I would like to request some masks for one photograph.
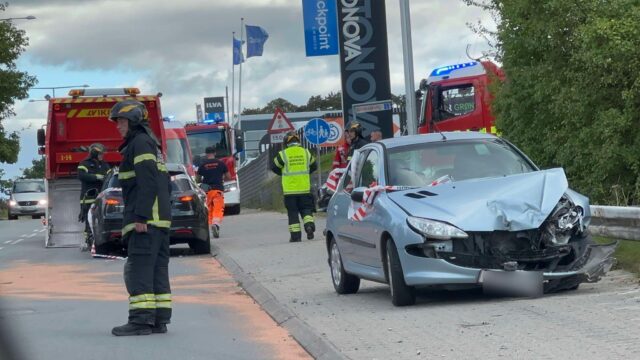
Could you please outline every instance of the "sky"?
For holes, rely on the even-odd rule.
[[[143,94],[163,93],[161,100],[164,115],[173,115],[178,120],[191,121],[196,117],[195,107],[205,96],[225,96],[225,85],[232,89],[232,32],[240,33],[240,19],[244,17],[246,24],[261,26],[270,34],[262,57],[251,57],[242,66],[242,108],[262,107],[270,100],[281,97],[298,105],[305,104],[310,96],[340,91],[341,86],[338,56],[306,57],[302,15],[302,0],[117,0],[9,0],[9,6],[0,18],[34,16],[35,20],[15,20],[14,25],[26,31],[30,44],[18,61],[18,68],[38,78],[37,87],[76,86],[87,84],[94,88],[139,87]],[[489,49],[486,41],[467,26],[479,22],[491,28],[496,27],[490,15],[478,8],[466,6],[462,0],[410,0],[415,84],[428,75],[433,68],[467,61],[466,48],[470,44],[470,52],[474,57]],[[29,93],[30,98],[17,102],[14,108],[17,116],[3,120],[6,130],[21,132],[21,149],[17,164],[0,164],[10,178],[21,174],[21,168],[29,167],[33,159],[37,158],[36,130],[46,123],[47,102],[43,101],[45,94],[53,95],[51,89],[32,89]],[[399,0],[386,0],[386,5],[391,89],[394,94],[404,94],[404,79],[399,4]],[[57,89],[56,96],[66,95],[67,89]],[[238,69],[236,65],[236,93],[238,86]]]

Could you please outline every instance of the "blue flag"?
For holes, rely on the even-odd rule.
[[[242,41],[237,39],[234,36],[233,41],[233,63],[234,65],[238,65],[243,62],[244,62],[244,57],[242,51]]]
[[[263,28],[256,26],[246,25],[247,41],[247,58],[254,56],[262,56],[264,43],[266,42],[269,36],[267,32]]]

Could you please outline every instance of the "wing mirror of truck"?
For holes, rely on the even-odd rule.
[[[45,146],[45,129],[41,128],[37,130],[37,142],[38,146]]]
[[[240,132],[238,132],[235,136],[235,148],[236,152],[242,152],[244,149],[244,137],[242,133]]]

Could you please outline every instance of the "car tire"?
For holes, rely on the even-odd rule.
[[[225,209],[225,214],[230,215],[236,215],[240,214],[241,209],[240,204],[232,206],[231,206]]]
[[[207,237],[206,241],[200,240],[193,240],[189,242],[189,247],[197,254],[210,254],[211,252],[211,248],[210,239],[211,238]]]
[[[392,239],[388,239],[386,248],[387,252],[388,280],[391,292],[392,302],[394,306],[406,306],[415,304],[416,299],[414,287],[406,285],[402,268],[397,249]]]
[[[18,218],[18,216],[17,215],[13,215],[9,214],[8,216],[8,220],[17,220]]]
[[[31,218],[34,219],[40,219],[40,216],[38,215],[32,215]]]
[[[336,242],[333,238],[330,244],[329,261],[331,272],[332,281],[335,291],[339,294],[352,294],[357,292],[360,285],[360,279],[356,276],[346,273],[343,266],[340,252]]]

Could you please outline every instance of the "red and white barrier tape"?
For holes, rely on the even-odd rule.
[[[337,188],[340,179],[346,171],[346,168],[337,168],[333,170],[332,170],[329,175],[325,184],[326,184],[327,188],[332,191],[335,192]]]
[[[94,258],[102,258],[116,260],[125,260],[127,259],[126,257],[122,257],[110,255],[96,254],[95,244],[92,244],[91,251],[91,256]]]

